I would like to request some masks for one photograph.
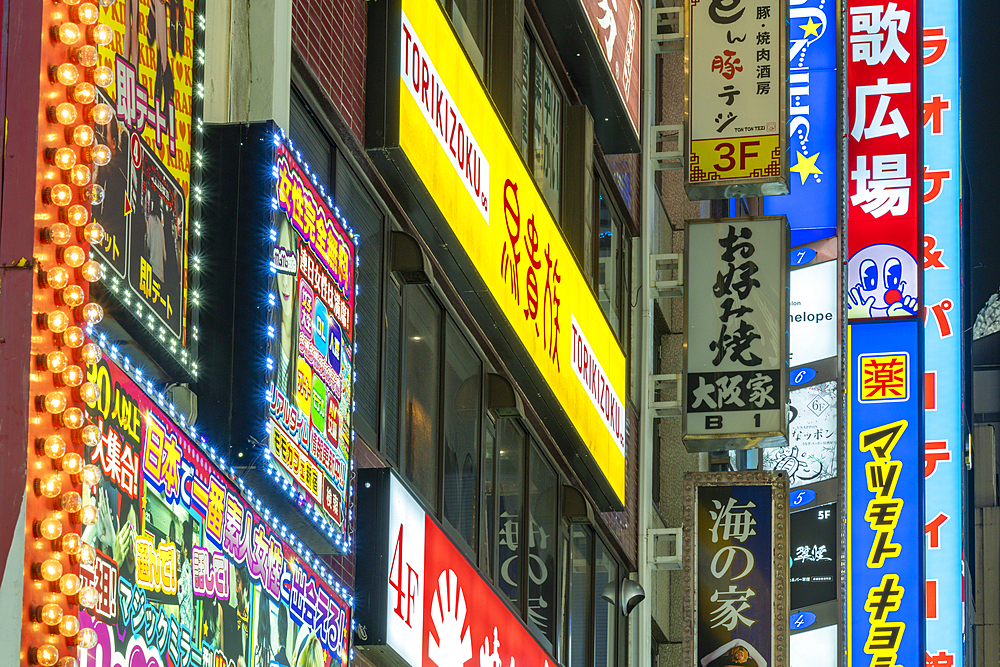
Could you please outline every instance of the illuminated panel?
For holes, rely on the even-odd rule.
[[[109,149],[106,161],[95,169],[95,182],[104,189],[104,201],[93,209],[94,218],[105,226],[106,236],[94,253],[110,272],[106,288],[120,303],[185,371],[196,377],[197,366],[188,324],[191,308],[198,308],[198,273],[201,261],[193,251],[201,232],[195,202],[199,187],[192,183],[192,168],[200,163],[202,72],[204,57],[201,47],[204,23],[200,1],[178,0],[168,3],[152,2],[148,14],[137,3],[106,1],[100,9],[100,21],[111,29],[107,39],[100,39],[88,28],[90,39],[98,39],[98,66],[115,80],[113,85],[96,91],[97,102],[108,105],[111,122],[97,128],[97,139]]]
[[[919,315],[921,276],[918,267],[922,178],[920,142],[921,113],[920,86],[920,14],[917,0],[902,0],[885,6],[856,0],[848,3],[848,59],[847,198],[848,221],[847,310],[849,320],[914,317]]]
[[[927,588],[926,657],[928,666],[947,667],[964,664],[963,644],[962,523],[961,327],[962,320],[960,290],[961,263],[960,208],[959,53],[959,9],[957,0],[929,0],[923,5],[924,197],[924,230],[923,267],[925,308],[925,371],[936,375],[934,383],[925,383],[925,520],[927,534],[925,548]]]
[[[399,39],[399,143],[410,164],[445,219],[501,311],[570,420],[620,503],[625,503],[625,357],[589,285],[536,186],[438,4],[432,0],[403,1],[400,23],[392,27]]]
[[[848,327],[848,350],[850,367],[848,444],[846,448],[847,594],[847,653],[850,665],[922,665],[922,581],[920,563],[922,553],[921,490],[922,483],[920,378],[918,359],[919,320],[857,324]]]
[[[265,518],[271,514],[250,492],[240,492],[220,464],[192,442],[120,367],[106,360],[87,366],[87,378],[100,389],[100,398],[87,405],[87,420],[100,434],[93,444],[83,447],[84,459],[102,472],[98,481],[85,487],[82,501],[96,506],[99,522],[83,531],[83,541],[96,550],[97,560],[82,571],[83,580],[98,592],[92,612],[81,614],[80,624],[94,633],[97,645],[79,655],[83,664],[125,663],[141,658],[142,664],[190,664],[189,652],[208,659],[200,664],[251,664],[251,657],[275,652],[287,639],[277,634],[282,616],[301,637],[299,642],[285,646],[292,664],[348,665],[351,599],[339,583],[330,584],[320,573],[321,565],[286,528],[275,529]],[[161,617],[170,633],[156,633]]]
[[[349,508],[353,402],[356,249],[354,235],[310,175],[310,171],[284,142],[275,136],[273,219],[268,238],[270,281],[268,332],[272,339],[267,364],[269,469],[285,485],[292,484],[326,522],[325,531],[337,544],[346,547]]]

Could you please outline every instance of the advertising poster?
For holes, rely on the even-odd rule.
[[[100,400],[87,408],[87,420],[99,428],[102,440],[94,447],[86,447],[85,460],[102,469],[101,481],[84,490],[85,502],[97,505],[99,519],[83,531],[83,540],[97,549],[95,566],[82,570],[83,584],[96,587],[100,600],[93,610],[80,612],[81,626],[97,630],[97,647],[81,650],[80,663],[92,667],[132,666],[155,667],[346,667],[348,660],[351,609],[347,603],[279,536],[200,449],[186,437],[120,368],[105,359],[87,369],[88,380],[100,387]]]
[[[925,378],[925,541],[927,618],[926,622],[927,662],[935,667],[954,667],[965,664],[964,648],[965,608],[963,585],[962,343],[961,324],[963,320],[961,290],[962,264],[960,198],[962,180],[959,111],[959,3],[955,0],[928,0],[923,3],[924,197],[924,231],[923,246]]]
[[[727,667],[735,665],[782,667],[787,665],[789,606],[784,594],[789,576],[786,537],[788,526],[788,489],[786,476],[779,472],[754,472],[728,473],[687,473],[684,477],[684,578],[694,582],[684,602],[684,615],[693,621],[683,625],[684,664],[700,667]]]
[[[847,645],[848,665],[888,664],[909,665],[923,664],[923,557],[922,486],[924,470],[921,442],[920,368],[918,361],[919,319],[893,322],[851,324],[848,328],[849,361],[850,365],[848,445],[846,450],[846,479]]]
[[[113,115],[109,124],[96,126],[96,143],[106,145],[112,154],[108,164],[95,167],[94,182],[103,188],[104,200],[92,206],[93,219],[103,225],[106,235],[102,245],[93,249],[109,270],[154,316],[155,324],[140,318],[159,339],[168,338],[184,345],[186,336],[193,130],[193,61],[195,26],[195,0],[131,0],[100,8],[100,22],[114,29],[112,43],[99,48],[99,67],[107,67],[115,82],[107,88],[97,87],[97,102],[110,106]]]
[[[279,302],[270,323],[272,372],[269,387],[269,450],[276,469],[315,503],[338,530],[346,533],[352,419],[354,292],[355,248],[350,236],[310,182],[308,175],[284,144],[276,146],[277,182],[274,203],[274,223],[270,233],[272,292]]]

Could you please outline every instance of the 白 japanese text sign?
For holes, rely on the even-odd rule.
[[[739,196],[788,194],[789,166],[787,153],[788,135],[788,35],[786,25],[789,4],[784,0],[704,0],[688,3],[688,28],[686,44],[687,77],[685,150],[687,155],[685,185],[689,199],[727,198]]]
[[[921,451],[920,373],[917,353],[920,322],[914,319],[895,322],[856,323],[847,327],[850,370],[848,444],[846,448],[847,590],[847,664],[867,667],[871,664],[923,665],[923,587],[922,548],[923,532],[921,495],[924,467]]]
[[[848,176],[848,319],[906,318],[920,316],[921,273],[918,269],[922,210],[921,129],[921,64],[919,4],[914,0],[881,2],[853,1],[848,4]]]
[[[787,539],[788,513],[788,482],[785,472],[746,472],[688,473],[684,475],[684,546],[685,580],[684,615],[688,620],[683,635],[684,664],[700,667],[725,667],[733,664],[751,667],[784,667],[787,663],[789,613]]]
[[[638,0],[580,0],[615,82],[620,97],[637,137],[641,134],[639,129],[640,107],[640,44],[642,32],[641,9]]]
[[[787,385],[788,279],[787,223],[782,217],[687,221],[687,241],[685,263],[685,304],[684,443],[690,452],[787,444]]]

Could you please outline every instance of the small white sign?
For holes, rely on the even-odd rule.
[[[422,648],[424,553],[425,514],[419,505],[395,477],[390,474],[389,533],[387,537],[391,555],[385,581],[387,587],[386,606],[386,641],[408,664],[416,666],[422,664]]]
[[[571,312],[571,366],[601,417],[623,457],[625,454],[625,418],[623,405],[575,317]]]

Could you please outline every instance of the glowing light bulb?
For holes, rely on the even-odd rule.
[[[77,109],[72,103],[64,102],[48,108],[48,114],[50,122],[55,122],[65,125],[69,125],[76,121],[77,115]]]
[[[111,43],[113,39],[114,33],[111,27],[105,24],[96,24],[88,30],[88,37],[91,43],[101,46],[105,46]]]
[[[102,243],[105,237],[105,231],[102,225],[93,221],[84,227],[83,234],[85,240],[92,244],[98,244]]]
[[[91,544],[82,544],[77,555],[78,560],[85,566],[92,566],[96,561],[96,550]]]
[[[59,658],[59,653],[55,646],[48,644],[44,644],[36,648],[32,648],[29,652],[29,658],[33,657],[33,662],[44,667],[54,667]]]
[[[99,594],[95,587],[89,586],[82,587],[79,593],[79,603],[82,607],[90,609],[94,608],[99,601]]]
[[[43,196],[46,202],[60,206],[67,206],[72,200],[72,191],[68,185],[61,183],[47,188],[43,191]]]
[[[74,101],[81,104],[89,104],[93,103],[96,97],[94,85],[83,81],[75,86],[72,93]]]
[[[77,594],[81,587],[81,581],[78,575],[71,573],[63,574],[59,581],[60,590],[63,594],[72,596]]]
[[[57,40],[63,44],[71,46],[77,43],[80,39],[82,33],[79,27],[75,23],[67,22],[62,24],[55,29]]]
[[[70,171],[70,179],[72,183],[80,187],[85,186],[91,182],[91,170],[87,165],[81,164],[76,164]]]
[[[87,343],[74,354],[78,361],[89,364],[95,364],[99,362],[101,358],[101,349],[94,343]]]
[[[62,489],[62,483],[61,476],[55,472],[35,481],[35,489],[37,493],[47,498],[54,498],[60,494]]]
[[[61,351],[54,351],[44,356],[44,363],[45,369],[51,370],[52,372],[59,373],[66,369],[68,363],[68,359],[65,353]]]
[[[77,227],[87,224],[89,217],[86,207],[80,204],[77,204],[61,210],[60,217],[64,222]]]
[[[57,254],[61,255],[60,260],[69,266],[75,268],[79,267],[86,261],[87,255],[81,246],[73,245],[61,249],[61,251]]]
[[[64,615],[57,626],[60,634],[65,637],[71,637],[76,635],[80,631],[80,626],[78,618],[72,615]]]
[[[64,439],[59,434],[52,434],[45,438],[43,448],[45,455],[53,459],[57,459],[63,456],[66,451],[66,444]]]
[[[82,523],[88,525],[95,525],[98,519],[98,511],[96,506],[92,504],[88,504],[83,506],[79,513],[79,518]]]
[[[86,322],[95,324],[102,321],[104,314],[103,308],[99,304],[91,302],[91,303],[86,304],[76,310],[77,317]]]
[[[64,535],[61,541],[61,548],[63,552],[72,555],[78,554],[83,545],[82,539],[78,533],[71,532]]]
[[[62,534],[63,526],[61,521],[53,517],[48,517],[36,523],[36,532],[39,537],[50,540],[55,540]]]
[[[74,513],[80,510],[82,506],[82,499],[79,493],[74,491],[70,491],[63,494],[60,501],[63,510],[70,513]]]
[[[59,299],[64,304],[70,307],[76,307],[82,304],[85,300],[85,296],[82,288],[78,285],[71,285],[62,290],[59,294]]]
[[[66,408],[68,404],[68,399],[65,393],[61,391],[51,391],[40,398],[41,407],[48,412],[55,415],[62,413]]]
[[[113,112],[109,104],[100,103],[93,106],[90,112],[90,116],[93,122],[100,125],[106,125],[111,122],[113,116]]]
[[[52,559],[47,559],[38,566],[38,578],[51,582],[59,580],[63,575],[63,566],[58,560]]]
[[[76,658],[72,656],[65,656],[60,659],[55,667],[79,667],[79,664]]]
[[[99,3],[101,7],[107,8],[112,6],[115,4],[116,0],[98,0]]]
[[[90,424],[77,431],[74,435],[79,439],[79,442],[87,446],[94,447],[101,441],[101,434],[100,430],[96,425]]]
[[[42,229],[41,238],[43,242],[59,245],[63,245],[69,242],[72,237],[72,232],[68,224],[62,223],[56,223],[48,227]]]
[[[44,624],[48,625],[55,625],[59,623],[64,613],[61,606],[53,603],[43,605],[39,613],[39,617]]]
[[[99,205],[104,202],[105,192],[102,186],[93,183],[92,185],[88,186],[82,190],[82,195],[85,200],[95,205]]]
[[[68,347],[73,348],[78,348],[82,346],[85,340],[83,330],[77,326],[70,326],[61,335],[62,343]]]
[[[104,275],[104,266],[94,260],[90,260],[83,264],[80,269],[80,274],[83,279],[89,282],[95,282],[101,280]]]
[[[84,2],[76,7],[73,13],[75,16],[76,20],[85,25],[92,25],[98,22],[99,12],[97,6],[89,2]]]
[[[83,460],[81,455],[75,452],[70,452],[63,456],[60,462],[60,468],[72,475],[78,474],[82,468],[83,464]]]
[[[39,318],[40,325],[47,329],[56,333],[61,333],[66,330],[70,322],[69,317],[64,311],[55,311],[42,314]]]
[[[71,138],[72,142],[81,147],[90,146],[94,139],[94,130],[88,125],[81,125],[72,129],[72,133]]]
[[[84,466],[79,475],[81,484],[87,486],[93,486],[100,482],[101,478],[101,471],[97,466],[88,464]]]
[[[96,47],[92,45],[84,45],[71,49],[71,56],[76,63],[87,68],[96,66],[98,62],[98,52]]]
[[[100,396],[99,390],[96,384],[91,382],[85,382],[78,387],[74,389],[75,396],[80,400],[89,404],[96,403]]]
[[[62,289],[67,286],[69,279],[69,273],[66,268],[57,266],[42,273],[44,285],[56,289]]]
[[[106,166],[110,161],[112,156],[110,148],[102,144],[97,144],[84,150],[83,154],[85,161],[93,163],[99,166]]]
[[[96,631],[92,628],[82,628],[77,636],[77,640],[80,646],[86,649],[94,648],[97,644],[98,638]]]
[[[77,158],[76,152],[72,149],[68,147],[63,147],[56,149],[46,149],[45,156],[48,163],[61,169],[66,170],[70,169],[76,164]]]
[[[108,87],[113,83],[114,77],[112,69],[106,66],[99,66],[90,71],[90,75],[88,78],[96,85],[102,87]]]
[[[82,427],[84,423],[84,417],[83,412],[80,408],[70,407],[61,413],[60,417],[60,421],[65,428],[76,429]],[[65,461],[71,454],[67,454],[61,461]]]
[[[53,82],[57,82],[63,85],[68,86],[75,85],[79,80],[79,72],[76,66],[71,63],[64,63],[50,69],[50,78]]]
[[[60,380],[65,386],[72,387],[78,387],[83,382],[84,374],[82,370],[79,366],[74,365],[66,368],[60,375]]]

